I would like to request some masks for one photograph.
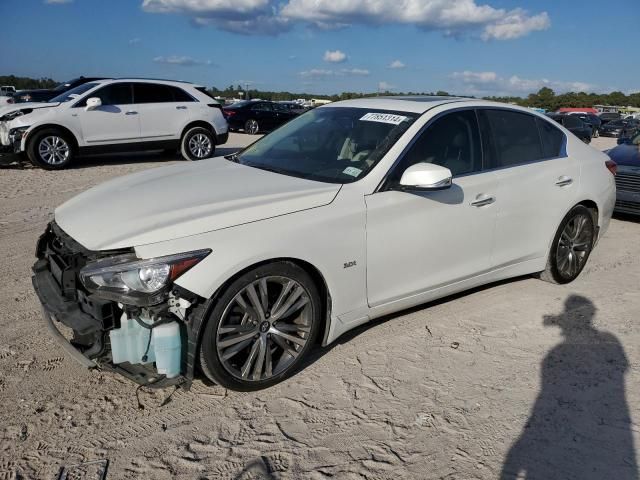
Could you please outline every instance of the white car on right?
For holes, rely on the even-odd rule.
[[[254,390],[270,386],[297,372],[316,343],[328,345],[344,333],[370,320],[477,286],[517,276],[537,273],[550,282],[569,283],[580,274],[597,242],[608,227],[615,201],[614,162],[547,117],[519,107],[471,99],[432,97],[395,97],[351,100],[318,107],[295,118],[238,153],[206,161],[153,169],[112,180],[69,200],[55,211],[55,218],[38,243],[33,282],[52,333],[71,354],[85,366],[110,368],[141,384],[166,380],[189,384],[199,369],[214,382],[234,390]],[[74,345],[55,332],[57,321],[74,329]],[[156,363],[150,356],[151,337]]]

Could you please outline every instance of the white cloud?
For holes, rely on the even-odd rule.
[[[466,71],[452,73],[449,77],[453,80],[458,93],[477,96],[498,95],[525,95],[530,93],[534,93],[544,87],[550,88],[558,93],[562,93],[572,91],[578,92],[593,91],[596,87],[595,85],[583,82],[550,80],[545,78],[539,79],[534,79],[524,78],[514,75],[507,77],[500,76],[496,72],[488,71],[480,72]]]
[[[318,69],[312,69],[305,71],[299,72],[299,75],[304,78],[324,78],[329,77],[334,75],[334,70]]]
[[[366,76],[370,75],[370,71],[366,69],[357,68],[353,68],[351,69],[344,69],[340,70],[340,73],[347,75],[360,76]]]
[[[358,68],[352,68],[350,69],[344,68],[339,70],[323,69],[312,69],[304,71],[299,72],[299,76],[309,79],[310,78],[317,79],[333,77],[348,76],[366,76],[370,75],[370,71],[366,69]]]
[[[323,60],[326,62],[335,63],[339,63],[343,62],[347,59],[347,55],[343,52],[339,50],[331,51],[327,50],[324,55]]]
[[[381,91],[385,91],[383,92],[394,90],[396,87],[393,85],[385,81],[382,81],[378,83],[378,90]]]
[[[475,0],[293,0],[289,0],[280,12],[283,17],[293,20],[301,20],[321,26],[344,26],[356,24],[402,24],[413,25],[428,30],[439,30],[449,35],[459,34],[468,30],[481,29],[483,40],[497,39],[504,40],[521,37],[533,31],[549,28],[550,22],[548,14],[544,12],[533,16],[521,8],[510,10],[496,8],[485,4],[477,4]]]
[[[209,66],[213,64],[210,60],[202,61],[194,59],[188,56],[179,56],[173,55],[171,56],[158,56],[153,59],[153,62],[161,64],[181,66],[192,66],[207,65]]]
[[[481,0],[266,0],[143,0],[142,5],[143,10],[154,13],[175,13],[189,15],[197,25],[207,25],[244,34],[277,34],[288,30],[296,23],[306,23],[325,30],[345,28],[351,25],[382,25],[391,24],[412,25],[425,30],[438,30],[447,35],[458,35],[468,32],[477,32],[483,40],[508,40],[518,38],[535,31],[544,30],[550,28],[550,18],[546,12],[532,14],[522,8],[506,9],[480,3]]]
[[[539,31],[548,29],[551,24],[548,14],[545,12],[532,16],[528,16],[524,10],[516,9],[500,20],[485,27],[481,37],[485,40],[495,39],[496,40],[508,40],[518,38],[526,35],[534,31]]]
[[[45,5],[46,4],[53,5],[57,5],[68,4],[73,2],[73,0],[44,0]]]
[[[398,60],[395,60],[389,64],[388,68],[393,69],[402,69],[406,67],[406,66],[402,61]]]
[[[136,45],[140,43],[141,41],[141,39],[137,37],[129,40],[129,45]]]
[[[236,33],[248,35],[276,35],[290,29],[289,20],[277,15],[277,9],[271,6],[269,0],[143,0],[142,6],[143,10],[152,13],[171,13],[184,14],[191,17],[195,25],[202,26],[212,26]]]

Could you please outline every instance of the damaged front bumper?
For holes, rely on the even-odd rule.
[[[180,375],[170,378],[158,373],[153,364],[131,363],[127,362],[115,364],[112,360],[109,332],[119,328],[124,306],[101,298],[85,290],[78,278],[79,271],[87,262],[104,256],[106,252],[94,252],[86,250],[61,230],[56,224],[52,222],[38,242],[37,253],[38,259],[33,267],[33,286],[42,306],[44,321],[52,336],[68,354],[86,368],[95,368],[116,372],[141,385],[156,388],[178,385],[188,390],[194,377],[198,336],[207,307],[206,301],[185,290],[174,286],[173,293],[189,300],[191,306],[184,318],[171,318],[180,323],[182,345]],[[73,330],[73,336],[69,341],[61,332],[61,325]]]

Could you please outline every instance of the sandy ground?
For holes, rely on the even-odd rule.
[[[569,286],[556,286],[528,277],[505,282],[398,314],[361,328],[316,354],[304,371],[281,385],[256,393],[234,393],[196,381],[192,392],[139,392],[144,409],[138,409],[134,384],[111,374],[85,371],[65,355],[45,331],[29,280],[35,241],[51,217],[55,206],[83,190],[109,178],[166,164],[176,159],[149,154],[87,158],[70,171],[50,172],[15,165],[0,169],[0,269],[4,283],[0,293],[0,479],[54,479],[60,466],[101,458],[111,459],[109,479],[269,479],[402,479],[471,479],[514,478],[519,470],[529,470],[529,479],[638,479],[636,443],[640,440],[640,326],[636,323],[640,317],[640,223],[629,218],[615,218],[580,278]],[[247,141],[243,135],[233,135],[228,150]],[[599,138],[593,145],[604,149],[614,142]]]

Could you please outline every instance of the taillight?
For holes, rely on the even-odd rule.
[[[223,114],[226,116],[232,116],[236,114],[238,112],[231,110],[224,110],[223,108]]]
[[[611,174],[615,176],[617,173],[617,163],[614,161],[610,159],[605,162],[606,167],[611,173]]]

